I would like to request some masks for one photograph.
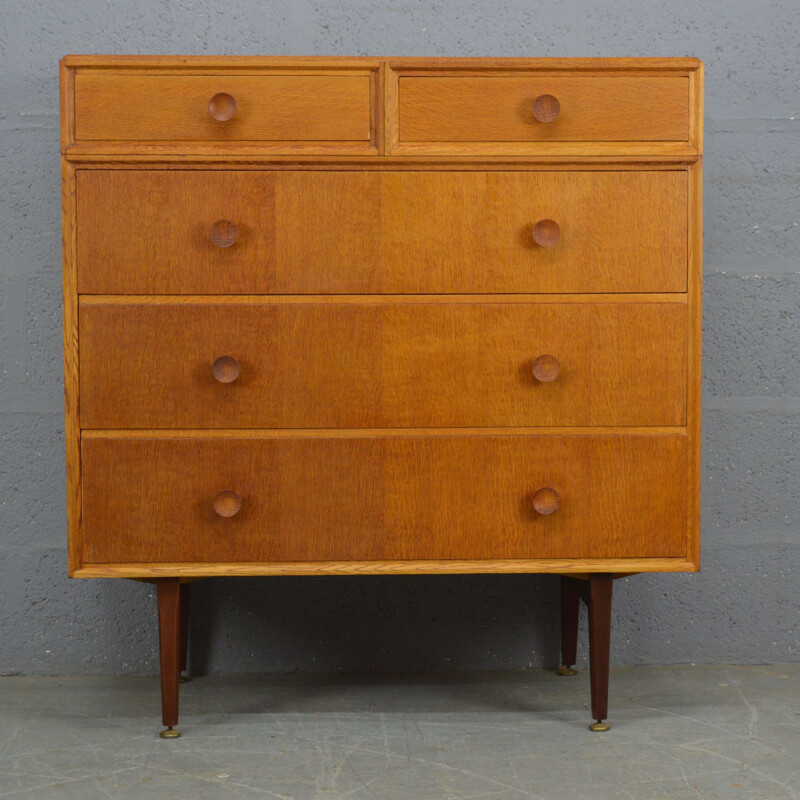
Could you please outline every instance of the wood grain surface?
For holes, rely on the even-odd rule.
[[[221,292],[263,291],[267,284],[274,248],[273,176],[265,172],[226,171],[190,173],[185,171],[143,172],[80,169],[77,174],[78,262],[78,288],[81,293],[131,291],[137,293],[182,291],[189,293],[203,291],[203,285],[215,285]],[[212,229],[221,219],[237,225],[237,240],[229,247],[217,247],[212,238]]]
[[[216,75],[169,75],[79,71],[75,78],[76,141],[151,141],[155,142],[236,141],[370,141],[372,126],[371,81],[367,70],[361,75],[268,75],[250,76],[223,72]],[[218,121],[209,112],[209,101],[217,94],[228,94],[235,99],[236,114],[228,121]]]
[[[514,574],[536,573],[585,575],[595,572],[612,572],[616,578],[644,572],[668,573],[698,571],[694,562],[686,557],[670,558],[647,558],[519,559],[489,559],[467,560],[460,559],[432,560],[329,561],[213,562],[172,562],[150,563],[136,562],[89,564],[80,567],[75,573],[75,577],[88,578],[123,578],[151,582],[161,577],[179,577],[187,582],[209,577],[285,576],[292,575],[315,576],[359,575],[444,574],[481,574],[485,573]]]
[[[80,306],[81,410],[83,428],[331,428],[591,425],[680,426],[686,423],[687,308],[678,303],[436,303],[386,304],[375,298],[373,303],[187,303],[157,304],[96,302]],[[235,377],[223,375],[218,363],[236,363]],[[559,370],[555,374],[545,355],[558,360]]]
[[[398,142],[426,142],[591,141],[686,141],[689,135],[689,80],[683,77],[619,76],[591,76],[569,77],[531,74],[523,76],[476,76],[434,77],[400,76],[398,92]],[[540,95],[552,95],[561,107],[553,121],[541,122],[535,117],[533,103]]]
[[[79,290],[84,293],[206,293],[631,292],[685,292],[687,284],[687,177],[685,171],[516,171],[512,172],[396,171],[179,171],[82,169],[78,171],[78,240]],[[208,232],[219,219],[237,225],[237,239],[230,247],[216,247]],[[559,240],[544,248],[534,241],[534,226],[544,219],[558,223]]]
[[[68,531],[68,569],[71,576],[80,565],[81,559],[80,531],[81,527],[81,491],[79,389],[79,304],[77,288],[76,221],[76,170],[74,166],[62,161],[61,168],[62,240],[63,331],[66,476],[66,507]]]
[[[686,555],[686,486],[673,477],[685,470],[687,451],[684,435],[640,436],[620,434],[608,436],[477,436],[334,439],[88,439],[81,444],[85,475],[83,497],[83,560],[85,564],[124,562],[196,562],[357,560],[679,557]],[[560,508],[546,517],[531,510],[531,496],[545,485],[559,491]],[[232,518],[221,518],[212,505],[219,491],[235,491],[241,498],[241,510]]]
[[[540,59],[67,56],[61,63],[65,374],[70,575],[191,579],[203,575],[364,574],[487,572],[631,573],[699,568],[703,64],[695,59]]]
[[[689,543],[688,554],[696,569],[700,568],[701,499],[702,462],[701,458],[702,436],[702,255],[703,248],[702,227],[703,190],[702,183],[702,158],[690,168],[691,186],[689,216],[690,223],[689,238],[689,276],[688,307],[689,314],[688,369],[687,423],[690,448],[690,459],[687,472],[689,506],[688,539]],[[699,112],[702,117],[702,101]]]

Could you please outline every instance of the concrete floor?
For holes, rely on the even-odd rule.
[[[800,665],[752,667],[643,667],[612,670],[610,732],[598,735],[588,732],[588,672],[569,678],[538,672],[412,677],[251,676],[200,678],[182,686],[181,739],[160,740],[159,685],[156,678],[0,678],[0,798],[129,798],[137,800],[168,797],[213,798],[368,799],[522,798],[599,800],[800,798]]]

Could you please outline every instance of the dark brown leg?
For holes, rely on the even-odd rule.
[[[610,727],[605,721],[608,711],[608,694],[612,592],[612,576],[608,574],[592,574],[589,578],[587,590],[589,621],[590,672],[592,715],[596,722],[589,726],[592,731],[607,731]]]
[[[577,674],[576,670],[572,668],[576,661],[579,611],[579,595],[576,584],[576,579],[561,575],[561,661],[558,674],[564,676],[569,676]]]
[[[180,652],[179,673],[185,673],[187,669],[188,636],[190,607],[190,583],[180,583]],[[181,674],[179,678],[181,682],[185,682],[191,679],[187,675]]]
[[[178,723],[180,621],[180,596],[181,592],[179,579],[175,578],[157,579],[161,682],[162,708],[163,723],[166,729],[159,734],[163,738],[177,738],[181,733],[173,728]]]

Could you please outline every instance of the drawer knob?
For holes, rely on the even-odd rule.
[[[558,243],[560,236],[560,228],[557,222],[551,219],[541,219],[533,226],[532,233],[532,237],[535,243],[541,247],[551,247]]]
[[[220,383],[227,384],[234,382],[239,376],[241,367],[239,362],[234,357],[228,356],[221,356],[214,361],[212,367],[212,372],[215,379]]]
[[[548,94],[544,94],[535,98],[532,105],[532,112],[535,119],[540,122],[545,123],[549,123],[554,121],[558,118],[560,111],[560,104],[557,98]]]
[[[557,358],[551,355],[545,354],[538,357],[533,361],[532,370],[534,376],[536,380],[542,383],[548,383],[556,380],[560,373],[560,364]]]
[[[534,510],[538,514],[546,516],[551,514],[558,510],[560,506],[560,497],[558,492],[554,489],[550,487],[545,487],[536,491],[531,498],[531,503]]]
[[[218,493],[214,498],[213,503],[213,507],[215,511],[220,517],[229,518],[235,516],[240,510],[242,502],[241,496],[234,491],[230,490],[225,490]]]
[[[210,100],[208,106],[209,112],[212,118],[218,121],[224,122],[232,119],[236,113],[237,107],[236,101],[232,95],[223,92],[215,94]]]
[[[238,236],[238,228],[234,222],[227,220],[218,220],[212,224],[209,234],[212,243],[218,247],[223,248],[229,247],[234,244]]]

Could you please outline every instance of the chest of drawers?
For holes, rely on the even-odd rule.
[[[574,673],[579,599],[589,607],[593,730],[606,730],[612,580],[638,572],[696,570],[699,566],[702,65],[694,59],[439,59],[69,56],[61,61],[65,368],[70,576],[147,579],[158,584],[164,736],[178,736],[178,680],[186,662],[190,580],[223,575],[545,572],[562,575],[562,674]]]

